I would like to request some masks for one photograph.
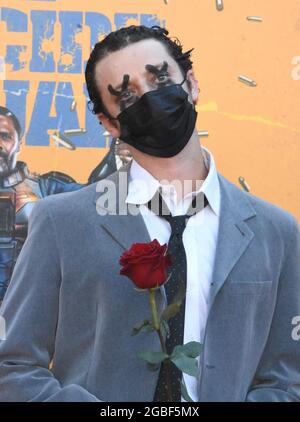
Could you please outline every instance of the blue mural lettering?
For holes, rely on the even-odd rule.
[[[32,35],[32,58],[30,64],[30,72],[46,72],[48,73],[55,72],[55,64],[53,55],[53,51],[45,51],[43,44],[47,41],[52,41],[54,34],[54,26],[56,19],[56,11],[32,11],[31,16],[32,28],[33,26]]]
[[[62,30],[61,35],[61,56],[60,60],[58,64],[58,72],[65,73],[82,73],[82,49],[80,44],[76,43],[75,38],[77,33],[82,32],[82,26],[83,14],[80,12],[62,12],[59,14],[59,18],[61,25]],[[64,56],[66,58],[66,62],[62,61]]]
[[[25,129],[26,117],[26,99],[29,88],[29,81],[5,80],[3,84],[3,88],[6,95],[6,106],[16,114],[21,125],[24,134]]]
[[[11,65],[10,72],[20,72],[29,65],[29,70],[32,74],[39,72],[52,74],[56,72],[58,80],[61,74],[74,74],[81,75],[84,81],[83,72],[85,68],[87,57],[82,58],[82,47],[77,37],[83,30],[83,24],[90,29],[90,49],[107,34],[113,30],[111,21],[106,15],[96,12],[31,10],[29,17],[25,12],[10,8],[1,8],[1,20],[6,22],[7,32],[26,33],[28,30],[28,18],[32,25],[32,54],[29,64],[24,60],[20,60],[20,54],[26,52],[28,47],[20,41],[20,45],[7,45],[5,61]],[[26,114],[26,97],[30,87],[30,81],[14,80],[5,81],[3,86],[6,97],[6,106],[15,111],[24,129],[26,118],[30,119],[25,140],[27,145],[38,146],[48,146],[50,141],[49,132],[55,130],[63,131],[67,129],[80,128],[77,110],[70,112],[70,105],[74,97],[72,82],[54,81],[44,80],[40,82],[35,97],[32,115]],[[106,140],[103,135],[104,129],[99,123],[96,117],[85,107],[84,121],[87,132],[81,136],[73,137],[72,140],[77,147],[94,147],[102,148],[106,146]],[[115,30],[130,24],[142,24],[146,26],[159,25],[164,26],[165,22],[156,15],[150,14],[126,13],[114,13],[113,22]],[[57,24],[60,29],[60,41],[58,44],[54,38],[57,34]],[[84,84],[82,93],[86,103],[89,98]],[[53,51],[58,45],[59,51]],[[55,115],[51,115],[51,110],[54,110]],[[55,63],[55,57],[60,59]]]
[[[0,17],[2,21],[6,22],[7,32],[26,33],[28,29],[27,24],[27,15],[19,10],[8,8],[1,8],[1,12]],[[6,56],[5,60],[7,64],[12,64],[12,71],[17,71],[24,68],[26,66],[26,62],[20,62],[19,57],[20,53],[27,51],[27,46],[23,45],[8,45],[6,49]]]

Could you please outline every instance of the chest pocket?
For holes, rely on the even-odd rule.
[[[227,283],[227,292],[231,295],[256,295],[258,296],[267,294],[271,292],[273,285],[272,280],[252,281],[235,281],[231,280],[231,281]]]

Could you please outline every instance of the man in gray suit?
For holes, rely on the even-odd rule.
[[[128,142],[133,161],[106,179],[77,191],[46,198],[37,203],[29,223],[29,234],[18,260],[1,311],[2,320],[6,325],[5,337],[0,342],[0,401],[153,401],[160,371],[151,370],[136,354],[139,350],[160,350],[159,341],[154,333],[141,333],[136,337],[131,336],[132,327],[148,315],[148,298],[134,289],[130,280],[120,274],[119,257],[132,243],[147,242],[156,237],[161,243],[167,242],[171,232],[169,224],[162,218],[145,209],[148,201],[159,188],[173,215],[184,214],[195,192],[204,192],[209,205],[189,218],[182,236],[187,260],[187,284],[185,310],[184,341],[202,341],[204,345],[199,364],[201,373],[198,379],[185,378],[189,394],[195,401],[300,401],[300,347],[298,322],[300,313],[300,240],[298,223],[290,213],[239,189],[217,172],[212,154],[200,145],[195,127],[196,114],[194,106],[198,97],[198,85],[192,69],[189,52],[183,54],[181,44],[170,40],[166,31],[160,28],[130,27],[116,31],[95,46],[86,68],[86,80],[95,114],[114,137]],[[156,291],[159,311],[165,307],[166,291],[162,288]],[[138,188],[136,181],[142,181],[147,189]],[[191,183],[185,185],[184,193],[180,188],[188,179]]]

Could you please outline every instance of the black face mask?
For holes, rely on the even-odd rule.
[[[157,89],[146,93],[135,103],[130,106],[120,113],[117,117],[120,123],[121,129],[120,139],[133,146],[140,151],[153,156],[162,157],[171,157],[176,155],[185,147],[192,135],[196,124],[197,113],[194,107],[188,100],[188,94],[181,86],[185,81],[180,84],[176,84]]]

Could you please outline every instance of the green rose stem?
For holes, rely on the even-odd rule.
[[[153,327],[156,331],[158,334],[160,340],[162,351],[166,354],[168,354],[167,351],[164,338],[161,331],[160,327],[160,323],[157,311],[157,308],[155,298],[155,292],[158,288],[150,288],[149,291],[149,298],[152,315],[152,321]],[[168,400],[169,402],[173,402],[172,396],[169,367],[170,363],[171,362],[165,361],[167,362],[164,362],[166,366],[167,388]]]
[[[152,317],[153,327],[154,327],[156,331],[160,331],[160,325],[157,310],[155,298],[155,290],[157,289],[150,288],[149,291],[149,295],[150,305],[152,313]],[[163,347],[163,343],[161,340],[162,345]],[[163,350],[164,352],[166,351],[164,350]]]

